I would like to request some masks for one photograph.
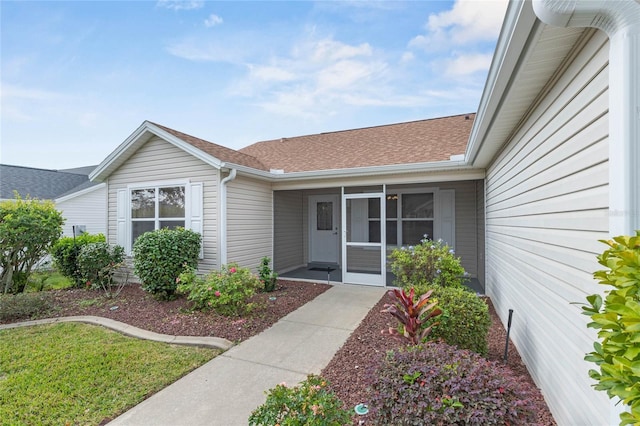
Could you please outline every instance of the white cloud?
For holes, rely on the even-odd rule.
[[[506,0],[456,0],[452,9],[435,14],[429,16],[426,26],[427,33],[416,36],[409,43],[409,47],[422,48],[428,50],[442,50],[454,46],[475,45],[482,42],[494,41],[498,36],[508,3]]]
[[[259,66],[249,65],[250,73],[251,78],[254,78],[258,80],[267,81],[279,82],[290,81],[296,79],[295,74],[283,68],[275,66]]]
[[[217,25],[219,25],[223,23],[223,19],[217,15],[215,14],[211,14],[204,22],[206,27],[213,27]]]
[[[158,0],[155,6],[177,11],[182,10],[190,10],[199,9],[204,6],[204,0]]]
[[[485,72],[489,69],[493,56],[489,54],[472,53],[474,54],[463,54],[449,61],[446,67],[446,73],[455,76],[464,76],[472,74],[479,71]]]
[[[415,56],[413,52],[406,51],[408,52],[404,52],[401,57],[401,62],[403,62],[404,63],[413,61],[415,58]]]

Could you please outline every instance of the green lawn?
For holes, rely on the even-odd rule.
[[[0,330],[0,423],[11,425],[96,425],[106,418],[112,418],[140,402],[147,396],[161,389],[221,353],[216,350],[173,345],[130,338],[101,327],[75,323],[60,324]]]

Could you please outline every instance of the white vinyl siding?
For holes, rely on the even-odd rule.
[[[199,265],[200,272],[204,272],[218,268],[217,223],[217,195],[219,176],[218,170],[158,137],[154,137],[133,154],[125,163],[111,174],[108,179],[109,195],[108,203],[109,209],[109,219],[108,226],[109,240],[110,244],[116,244],[118,232],[118,190],[127,190],[130,185],[142,186],[146,183],[154,184],[163,182],[180,181],[202,184],[201,188],[203,204],[202,208],[201,223],[203,234],[203,258]]]
[[[304,265],[304,237],[305,231],[302,210],[303,197],[301,191],[280,191],[274,193],[274,264],[273,268],[277,271],[288,271]]]
[[[586,295],[600,291],[591,274],[599,268],[595,256],[606,247],[597,241],[608,237],[608,74],[607,70],[608,44],[605,34],[598,32],[568,66],[529,115],[504,149],[488,168],[486,180],[486,228],[487,250],[486,290],[505,324],[509,308],[514,310],[512,339],[537,384],[541,387],[552,412],[559,424],[608,424],[609,403],[605,393],[593,390],[587,371],[594,366],[582,360],[584,355],[592,349],[595,333],[586,327],[587,319],[573,302],[584,303]]]
[[[227,255],[228,263],[236,262],[241,266],[250,268],[255,272],[259,266],[261,259],[266,256],[273,259],[273,211],[272,192],[270,183],[241,176],[227,184]]]
[[[56,209],[62,212],[65,222],[63,226],[63,236],[73,236],[73,225],[80,225],[85,226],[86,233],[95,234],[101,233],[106,235],[107,221],[107,193],[106,186],[104,185],[97,188],[92,188],[87,192],[64,201],[56,202]]]

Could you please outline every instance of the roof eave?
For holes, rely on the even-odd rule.
[[[521,65],[532,46],[530,42],[532,35],[540,31],[544,25],[538,20],[529,2],[509,2],[505,17],[492,62],[469,139],[465,156],[466,163],[474,167],[486,168],[489,162],[501,147],[503,141],[487,138],[490,129],[495,120],[499,119],[499,111],[503,105],[504,99],[516,80],[521,69]]]
[[[448,160],[444,161],[430,162],[376,166],[338,169],[309,171],[281,173],[276,173],[253,169],[245,166],[229,163],[224,163],[222,168],[235,169],[241,173],[248,174],[266,180],[274,182],[301,180],[311,180],[325,178],[349,178],[376,175],[386,175],[402,173],[431,172],[457,170],[469,170],[478,168],[469,165],[463,160]]]

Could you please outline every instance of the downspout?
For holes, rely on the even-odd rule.
[[[640,157],[640,5],[639,1],[573,0],[533,0],[533,9],[540,20],[549,25],[564,27],[592,27],[602,30],[608,35],[610,42],[609,67],[609,231],[612,236],[621,235],[633,235],[635,230],[640,229]]]
[[[219,195],[220,195],[220,234],[219,238],[220,244],[220,254],[219,258],[220,262],[219,266],[227,264],[227,184],[235,179],[237,171],[235,168],[230,170],[229,175],[221,180]]]
[[[637,1],[573,0],[569,1],[557,0],[533,0],[533,9],[540,20],[549,25],[561,27],[590,27],[600,29],[608,35],[610,41],[609,64],[609,230],[610,236],[625,235],[634,235],[634,231],[640,228],[640,144],[640,5]],[[615,424],[619,423],[619,414],[627,407],[610,399],[609,423]]]

